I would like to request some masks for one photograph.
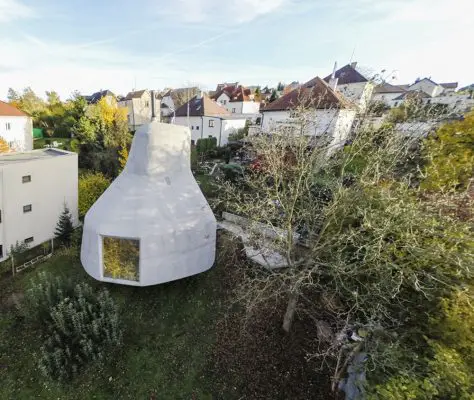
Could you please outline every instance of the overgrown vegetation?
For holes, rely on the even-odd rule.
[[[79,194],[79,200],[78,205],[79,215],[82,219],[90,208],[97,200],[108,187],[110,184],[110,180],[102,174],[98,172],[92,173],[88,173],[82,174],[79,178],[78,190]]]
[[[442,305],[450,302],[472,285],[472,268],[474,239],[471,221],[457,218],[454,212],[440,212],[440,206],[449,209],[456,206],[451,197],[434,194],[426,196],[413,182],[430,180],[430,167],[420,176],[420,168],[403,168],[412,158],[413,143],[389,130],[357,132],[350,147],[329,157],[325,145],[315,146],[299,133],[305,129],[286,127],[253,140],[252,148],[263,162],[259,172],[245,175],[244,185],[226,184],[221,191],[223,204],[256,222],[249,227],[253,248],[279,253],[284,259],[288,267],[269,271],[252,268],[237,291],[237,296],[245,306],[249,320],[269,306],[286,300],[286,311],[281,309],[283,329],[290,332],[295,316],[312,319],[320,349],[309,356],[319,359],[325,369],[332,372],[334,391],[347,375],[348,367],[358,359],[366,359],[363,365],[368,380],[367,393],[379,398],[392,398],[449,399],[467,398],[474,388],[474,382],[467,371],[473,370],[471,349],[466,352],[467,344],[453,349],[447,342],[443,326],[435,322],[449,317]],[[456,336],[458,343],[466,343],[465,328],[456,328],[449,334]],[[262,234],[260,222],[277,229],[272,238]],[[360,389],[363,382],[352,382],[352,391]],[[466,159],[472,177],[472,159]],[[466,171],[464,163],[456,171]],[[467,198],[468,207],[472,207],[472,199]],[[302,117],[300,125],[309,122]]]
[[[426,176],[422,184],[423,189],[439,191],[461,191],[466,190],[472,185],[474,169],[474,110],[464,117],[463,121],[457,121],[446,124],[439,128],[436,133],[427,139],[425,145],[425,157],[428,163],[425,172]]]
[[[24,310],[26,316],[32,327],[41,330],[44,340],[38,360],[38,366],[42,373],[50,379],[64,381],[70,379],[79,373],[89,362],[101,360],[114,353],[113,347],[121,346],[122,341],[122,328],[120,322],[118,310],[107,290],[102,290],[96,294],[87,283],[79,283],[74,285],[71,281],[64,281],[59,277],[54,278],[45,274],[40,274],[38,280],[32,282],[25,295]]]

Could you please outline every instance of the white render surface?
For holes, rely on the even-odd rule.
[[[1,212],[0,233],[0,244],[4,257],[0,257],[0,261],[6,258],[11,246],[22,242],[27,238],[34,238],[29,247],[36,246],[53,238],[57,223],[66,203],[72,215],[74,227],[78,225],[78,154],[56,149],[48,149],[46,150],[36,150],[25,153],[10,153],[0,156],[0,208]],[[23,207],[31,204],[31,211],[25,213]],[[22,177],[30,176],[30,181],[23,183]]]
[[[91,208],[85,217],[81,253],[81,261],[86,271],[97,280],[130,285],[143,286],[152,285],[179,279],[205,271],[212,267],[215,257],[216,235],[216,220],[190,169],[190,130],[185,127],[153,121],[139,128],[134,137],[129,157],[124,170]],[[131,281],[104,277],[102,251],[103,236],[139,240],[139,281]]]
[[[189,116],[189,128],[191,131],[191,139],[196,143],[198,139],[205,138],[212,136],[217,139],[217,146],[225,146],[228,142],[228,138],[230,134],[235,133],[240,129],[245,128],[246,117],[242,115],[237,116],[231,116],[227,117],[217,116]],[[176,117],[174,121],[175,125],[188,126],[188,117]]]
[[[321,136],[326,135],[332,138],[330,146],[334,148],[343,145],[349,134],[356,115],[356,111],[352,109],[319,109],[312,111],[313,114],[308,116],[308,121],[312,121],[306,127],[305,135],[312,136]],[[281,126],[293,126],[300,123],[298,118],[292,118],[290,110],[282,111],[263,111],[262,128],[262,132],[268,132]]]
[[[4,139],[12,150],[19,152],[29,151],[33,150],[33,130],[32,119],[27,116],[0,116],[0,137]]]

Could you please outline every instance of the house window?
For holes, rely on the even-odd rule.
[[[147,107],[148,109],[149,105],[149,101],[146,101],[145,103],[145,107]]]
[[[0,212],[0,224],[2,222],[2,218],[1,209]]]
[[[6,126],[6,130],[11,130],[11,127],[10,122],[8,122],[4,125]]]
[[[222,100],[221,104],[222,103],[224,105],[226,105],[227,101],[226,100]]]
[[[396,108],[398,106],[398,102],[395,102],[394,105]]]
[[[28,205],[23,206],[23,212],[26,213],[31,212],[32,210],[32,205],[30,204]]]
[[[431,99],[428,99],[427,102],[427,104],[430,104],[431,103]]]
[[[199,130],[199,126],[196,126],[196,130]]]
[[[209,122],[209,127],[214,127],[214,120],[210,119]]]
[[[236,108],[232,108],[232,113],[235,113],[236,112]]]
[[[34,241],[34,237],[28,237],[30,238],[26,238],[24,241],[25,245],[26,244],[30,243]]]
[[[23,176],[22,179],[22,183],[27,183],[31,182],[31,175],[25,175],[27,176]]]
[[[108,278],[135,281],[139,281],[139,270],[140,248],[140,243],[138,239],[133,239],[105,236],[104,235],[102,245],[103,267],[103,276]]]
[[[3,258],[3,247],[4,246],[0,245],[0,258]]]
[[[191,130],[194,130],[194,126],[191,126]]]

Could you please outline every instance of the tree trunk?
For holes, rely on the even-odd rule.
[[[298,295],[295,293],[291,293],[289,299],[286,311],[283,320],[283,330],[288,333],[290,331],[294,317],[295,312],[298,298]]]

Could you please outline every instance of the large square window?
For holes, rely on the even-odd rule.
[[[104,277],[115,279],[120,279],[134,281],[139,281],[139,258],[140,248],[138,239],[133,239],[103,236],[103,273]]]

